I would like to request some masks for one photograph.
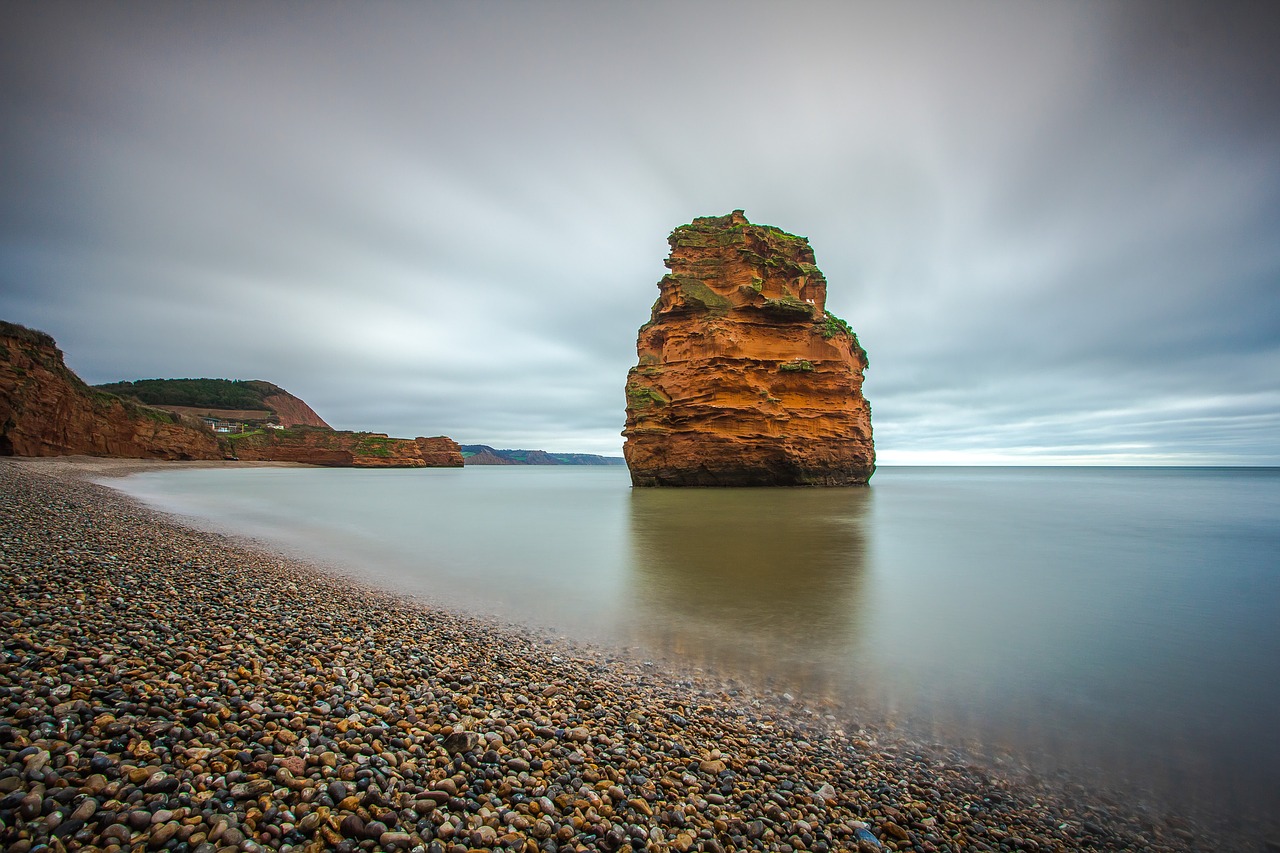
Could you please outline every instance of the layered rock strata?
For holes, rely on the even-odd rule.
[[[301,425],[288,429],[263,429],[217,436],[198,417],[150,406],[88,386],[65,365],[63,355],[50,335],[0,320],[0,455],[35,456],[87,455],[104,457],[200,460],[231,458],[256,461],[285,461],[337,467],[462,467],[464,463],[459,445],[445,436],[398,439],[377,433],[330,430],[306,403],[267,383],[260,383],[280,393],[266,398],[282,420],[317,421],[320,425]]]
[[[826,311],[827,284],[807,240],[769,226],[751,224],[740,210],[726,216],[698,218],[670,234],[669,272],[658,284],[660,295],[637,338],[638,364],[628,372],[624,454],[635,486],[863,485],[873,473],[875,458],[868,403],[861,392],[867,356],[848,324]]]
[[[464,467],[464,459],[459,444],[446,436],[436,436],[434,437],[417,437],[415,441],[422,458],[427,467]]]
[[[62,353],[50,335],[0,320],[0,455],[41,456],[77,455],[182,460],[223,459],[224,453],[217,438],[198,421],[129,401],[88,387],[65,364]]]
[[[333,467],[388,468],[463,467],[463,459],[459,446],[447,437],[406,439],[392,438],[382,433],[342,431],[312,427],[297,427],[283,430],[268,429],[259,432],[228,436],[226,440],[234,449],[236,458],[247,461],[290,461]]]

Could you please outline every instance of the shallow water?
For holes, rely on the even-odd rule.
[[[272,468],[157,472],[112,483],[155,505],[296,550],[399,591],[588,639],[630,644],[744,676],[808,697],[831,696],[928,737],[969,744],[1048,774],[1059,769],[1231,816],[1271,810],[1280,793],[1280,469],[881,468],[869,488],[823,489],[631,490],[625,468],[478,467],[461,470],[379,471]]]

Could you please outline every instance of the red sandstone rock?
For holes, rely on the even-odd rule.
[[[283,430],[265,429],[260,432],[219,438],[198,419],[148,406],[88,387],[66,367],[61,352],[49,335],[0,320],[0,455],[49,456],[80,454],[123,458],[220,459],[233,456],[244,460],[285,461],[340,467],[463,467],[460,447],[448,437],[393,439],[382,433],[332,431],[302,400],[283,393],[266,399],[282,420],[319,422]]]
[[[826,283],[807,240],[768,226],[750,224],[740,210],[727,216],[698,218],[670,234],[669,275],[659,281],[660,296],[637,339],[639,362],[628,374],[624,454],[635,486],[678,485],[723,486],[864,484],[875,470],[869,406],[861,391],[867,356],[847,324],[825,311]]]
[[[284,430],[267,429],[256,433],[229,436],[227,440],[234,446],[236,458],[248,461],[289,461],[334,467],[418,468],[423,467],[462,467],[463,461],[460,449],[456,443],[445,437],[406,439],[392,438],[382,433],[343,431],[312,427],[298,427]]]
[[[279,424],[286,427],[299,426],[309,426],[325,428],[331,428],[306,402],[286,392],[263,397],[263,403],[275,412]]]
[[[62,353],[49,335],[0,320],[0,455],[50,456],[82,454],[86,455],[131,458],[190,459],[221,459],[224,455],[216,437],[197,422],[88,388],[65,364]]]
[[[463,467],[464,461],[459,444],[444,435],[434,437],[419,437],[415,439],[423,459],[429,467]]]

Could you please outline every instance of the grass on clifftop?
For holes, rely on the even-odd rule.
[[[854,334],[852,329],[848,323],[835,315],[828,310],[824,312],[822,335],[826,339],[830,339],[841,333],[848,335],[852,337]]]
[[[0,319],[0,337],[10,337],[26,343],[56,348],[56,342],[52,336],[44,332],[6,321]]]
[[[713,248],[741,244],[745,241],[746,231],[755,229],[757,236],[772,244],[793,245],[796,249],[811,250],[808,238],[787,232],[775,226],[748,222],[741,210],[722,216],[698,217],[690,223],[679,226],[672,231],[668,239],[672,247]],[[734,222],[735,214],[740,217],[740,221]]]
[[[94,386],[98,390],[124,397],[132,397],[146,404],[197,407],[216,409],[239,409],[243,410],[270,409],[264,402],[265,397],[286,392],[274,384],[260,380],[201,379],[148,379],[125,381]]]

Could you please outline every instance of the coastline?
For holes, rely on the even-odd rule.
[[[196,460],[185,461],[103,457],[72,455],[52,457],[9,457],[9,461],[35,473],[67,477],[76,480],[94,480],[115,478],[153,471],[272,467],[279,468],[307,468],[320,467],[304,463],[280,461]]]
[[[877,730],[843,731],[749,690],[696,672],[670,671],[606,651],[547,640],[518,629],[436,609],[177,522],[91,480],[175,466],[220,467],[291,463],[185,462],[64,458],[0,460],[0,613],[9,627],[0,672],[0,846],[19,851],[41,844],[128,849],[138,844],[209,851],[314,846],[337,849],[512,849],[837,850],[865,848],[940,850],[1218,849],[1205,831],[1181,818],[1094,800],[1085,793],[1034,789]]]

